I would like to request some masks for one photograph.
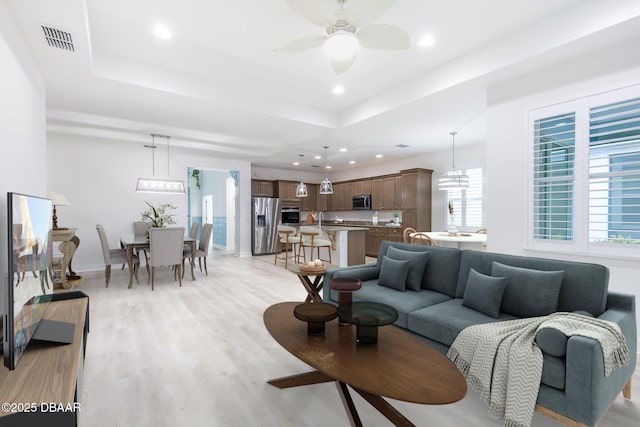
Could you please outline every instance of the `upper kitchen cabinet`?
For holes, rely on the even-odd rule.
[[[251,180],[251,193],[252,197],[275,197],[274,181],[258,180]]]
[[[283,202],[300,202],[300,199],[296,197],[296,188],[299,182],[286,181],[282,181],[277,181],[277,197]]]

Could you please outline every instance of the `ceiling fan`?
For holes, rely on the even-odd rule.
[[[339,6],[337,10],[328,0],[323,1],[315,0],[286,0],[292,10],[309,22],[326,28],[326,35],[317,35],[305,37],[291,42],[274,50],[275,52],[290,53],[313,48],[326,44],[329,49],[331,62],[334,71],[338,74],[343,73],[351,67],[355,60],[357,47],[393,50],[407,49],[411,43],[408,34],[398,26],[374,23],[396,0],[336,0]]]

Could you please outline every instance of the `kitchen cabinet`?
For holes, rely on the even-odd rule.
[[[378,256],[380,246],[382,241],[387,240],[397,242],[402,242],[402,228],[400,227],[395,228],[387,227],[369,227],[365,236],[366,240],[365,245],[367,256],[376,257]]]
[[[282,203],[291,202],[295,202],[299,203],[300,199],[296,197],[296,189],[299,182],[285,181],[277,181],[277,187],[278,189],[277,196],[281,201]]]
[[[371,194],[372,192],[371,180],[369,177],[368,179],[358,180],[353,182],[353,191],[352,196],[354,195],[367,194]]]
[[[319,185],[313,184],[306,184],[307,187],[308,197],[300,198],[300,209],[307,211],[315,211],[317,208],[318,186]]]
[[[317,189],[318,192],[316,202],[316,209],[319,211],[327,211],[328,209],[328,203],[329,195],[319,194],[319,185]]]
[[[372,210],[387,210],[402,209],[402,175],[392,175],[390,176],[378,177],[371,179]]]
[[[257,180],[251,180],[251,195],[254,197],[274,197],[275,193],[273,181]]]
[[[401,170],[402,180],[402,222],[403,228],[410,227],[420,231],[431,231],[431,208],[432,186],[432,170],[422,169]]]

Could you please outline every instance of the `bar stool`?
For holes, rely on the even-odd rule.
[[[285,253],[283,257],[279,256],[278,250],[276,250],[274,262],[275,266],[278,259],[284,259],[286,269],[288,266],[288,259],[292,257],[296,263],[298,260],[299,254],[297,254],[297,245],[300,244],[301,237],[295,236],[297,231],[295,227],[290,226],[278,225],[278,237],[279,235],[278,243],[282,252]]]
[[[332,263],[332,257],[331,250],[332,242],[328,239],[322,238],[322,233],[321,229],[317,227],[301,226],[300,229],[300,238],[301,240],[298,249],[298,261],[300,258],[300,252],[302,252],[302,256],[305,262],[307,261],[306,256],[306,248],[311,247],[310,258],[313,259],[313,253],[315,248],[317,248],[317,258],[330,263]],[[324,259],[320,257],[320,248],[324,247],[327,248],[328,254],[328,259]]]
[[[338,278],[332,278],[330,282],[330,288],[334,290],[339,292],[339,303],[338,301],[339,308],[352,303],[352,293],[360,289],[362,285],[361,281],[357,278],[343,277]],[[340,322],[341,325],[348,325],[349,323]]]

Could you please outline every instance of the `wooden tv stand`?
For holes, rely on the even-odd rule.
[[[89,297],[81,292],[63,292],[54,295],[45,312],[44,318],[76,324],[72,344],[63,345],[35,342],[31,342],[18,362],[16,369],[11,371],[5,367],[0,368],[0,426],[33,426],[37,425],[56,426],[76,426],[81,412],[80,398],[87,334],[89,330]]]

